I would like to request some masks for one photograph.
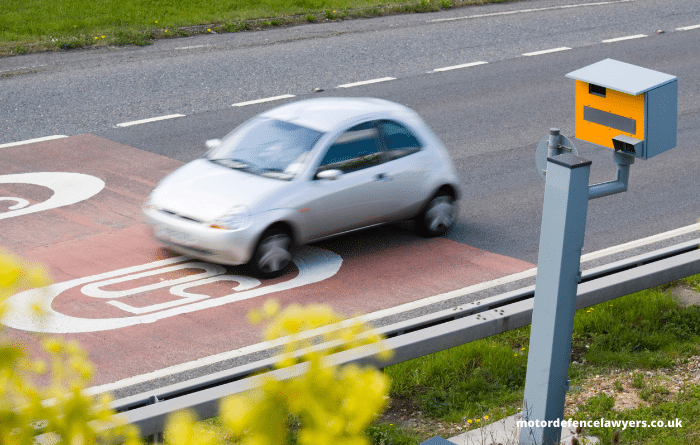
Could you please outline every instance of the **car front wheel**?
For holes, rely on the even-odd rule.
[[[251,260],[249,266],[254,275],[264,278],[274,278],[284,273],[291,263],[292,257],[291,253],[292,243],[292,239],[288,233],[280,229],[271,229],[263,234]]]
[[[454,199],[451,195],[444,193],[440,193],[431,198],[424,210],[418,217],[416,223],[416,229],[419,235],[427,237],[434,237],[441,236],[447,233],[454,223],[456,218],[456,207]]]

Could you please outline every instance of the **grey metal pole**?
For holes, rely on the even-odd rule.
[[[521,428],[520,445],[550,445],[559,444],[561,436],[560,422],[563,417],[565,394],[568,389],[568,372],[576,299],[577,286],[580,279],[580,257],[584,239],[589,193],[588,183],[591,161],[566,153],[548,159],[536,282],[522,420],[527,421],[528,425]]]

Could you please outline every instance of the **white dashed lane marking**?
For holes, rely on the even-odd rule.
[[[536,52],[523,53],[522,56],[535,56],[540,55],[557,52],[563,51],[572,49],[569,47],[557,47],[559,48],[554,48],[545,50],[535,51]]]
[[[4,144],[0,145],[0,148],[4,148],[40,142],[67,137],[66,135],[54,135],[32,139]]]
[[[116,124],[117,127],[125,127],[142,124],[158,121],[177,118],[186,116],[182,114],[173,114],[169,115],[139,120]]]
[[[483,61],[480,61],[476,62],[468,63],[457,65],[440,68],[435,69],[431,72],[441,72],[458,69],[466,68],[481,65],[489,63],[484,61]]]
[[[700,24],[696,25],[694,25],[682,27],[676,28],[676,30],[683,31],[691,30],[700,28]]]
[[[602,43],[610,43],[628,40],[636,39],[646,37],[648,36],[643,34],[639,34],[637,35],[636,35],[621,37],[603,40]]]
[[[294,95],[287,94],[283,95],[277,96],[242,102],[232,104],[232,107],[238,107],[256,104],[268,102],[290,98],[297,97]]]
[[[340,85],[339,84],[337,88],[347,88],[364,85],[389,81],[394,80],[396,80],[396,78],[390,77],[383,77],[385,78],[380,78],[363,81],[351,83]]]

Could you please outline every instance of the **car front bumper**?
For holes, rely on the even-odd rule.
[[[144,208],[144,213],[152,229],[155,238],[176,252],[215,263],[231,265],[239,265],[248,263],[253,254],[260,233],[255,224],[250,224],[246,228],[238,230],[231,230],[212,228],[207,223],[195,221],[162,211],[155,208]]]

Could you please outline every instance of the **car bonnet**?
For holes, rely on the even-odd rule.
[[[204,159],[198,159],[187,164],[167,176],[156,188],[151,195],[150,203],[160,208],[198,221],[207,222],[215,220],[237,206],[246,206],[250,211],[255,211],[258,204],[277,190],[290,185],[289,181],[265,177],[229,168],[212,163]]]

